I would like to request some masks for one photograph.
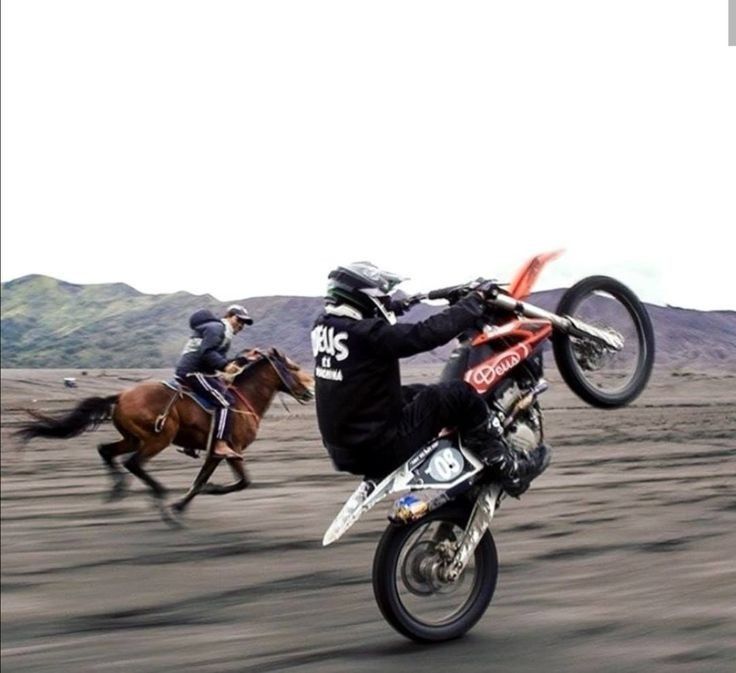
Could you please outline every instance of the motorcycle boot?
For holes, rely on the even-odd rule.
[[[552,451],[543,443],[533,449],[525,451],[518,451],[510,447],[503,436],[503,428],[497,416],[491,412],[486,421],[462,433],[463,445],[475,453],[485,465],[492,469],[506,492],[510,495],[517,498],[527,490],[532,480],[541,474],[549,464]]]
[[[503,437],[503,428],[496,414],[489,411],[487,417],[484,421],[468,430],[461,431],[461,437],[464,446],[472,451],[486,465],[496,465],[503,460],[509,449]]]
[[[501,469],[500,481],[506,493],[513,497],[518,498],[528,489],[532,481],[546,469],[551,459],[551,449],[541,442],[536,448],[525,451],[519,451],[509,448],[506,464]]]

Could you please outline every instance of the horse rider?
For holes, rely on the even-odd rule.
[[[419,302],[419,298],[393,299],[388,295],[403,279],[368,262],[358,262],[329,272],[326,304],[311,333],[312,347],[315,359],[316,405],[319,427],[324,444],[336,468],[377,481],[395,469],[446,427],[457,427],[466,446],[491,468],[509,494],[518,498],[547,466],[550,458],[549,448],[542,444],[526,453],[511,449],[504,439],[499,419],[490,410],[482,396],[463,380],[427,385],[401,386],[399,360],[437,347],[482,322],[485,306],[482,290],[474,291],[443,311],[415,324],[397,323],[395,318]]]
[[[229,444],[230,414],[229,408],[235,400],[223,381],[217,376],[217,372],[234,373],[238,370],[238,366],[226,358],[233,336],[241,331],[245,325],[252,325],[253,321],[248,312],[242,305],[230,305],[222,319],[218,319],[210,310],[204,309],[196,311],[190,318],[190,326],[193,332],[184,347],[176,367],[175,375],[177,379],[214,405],[216,410],[213,455],[223,458],[243,459]]]

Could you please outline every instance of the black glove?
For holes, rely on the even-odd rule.
[[[469,285],[469,288],[478,293],[483,299],[494,298],[498,292],[498,286],[496,280],[487,280],[480,278]]]
[[[389,310],[398,316],[402,315],[409,311],[412,307],[421,302],[424,296],[422,295],[414,295],[400,299],[392,299],[390,302]]]

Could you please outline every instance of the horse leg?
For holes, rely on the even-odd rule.
[[[242,490],[249,486],[251,482],[245,467],[243,460],[228,460],[229,467],[238,479],[234,482],[228,485],[212,484],[204,484],[201,490],[202,494],[221,495]]]
[[[98,452],[109,471],[113,484],[107,498],[108,503],[122,498],[126,492],[126,479],[125,474],[114,457],[133,451],[134,447],[130,445],[129,439],[122,439],[116,442],[98,445]]]
[[[178,513],[182,513],[188,505],[191,500],[201,491],[216,468],[220,463],[222,459],[209,453],[202,467],[196,477],[187,493],[178,501],[172,505],[172,509]]]
[[[143,468],[144,454],[153,455],[165,447],[162,447],[157,450],[151,451],[150,447],[147,451],[143,448],[132,455],[124,464],[127,469],[150,487],[153,492],[154,499],[163,499],[167,493],[167,489],[159,482],[146,472]]]

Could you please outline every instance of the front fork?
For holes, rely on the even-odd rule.
[[[615,351],[620,351],[624,346],[624,341],[622,336],[614,330],[608,329],[602,329],[588,324],[576,318],[568,316],[560,316],[504,294],[497,294],[495,297],[488,299],[488,303],[494,306],[532,318],[548,320],[556,328],[567,334],[582,338],[591,338],[606,347]]]
[[[497,484],[490,484],[482,487],[470,516],[462,537],[451,560],[440,569],[439,576],[444,582],[454,583],[462,573],[484,534],[489,527],[498,503],[501,487]]]

